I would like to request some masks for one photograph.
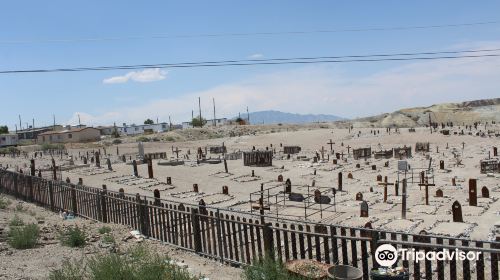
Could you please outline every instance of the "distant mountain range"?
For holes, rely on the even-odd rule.
[[[322,122],[326,122],[342,120],[343,118],[334,115],[318,114],[319,115],[311,114],[297,114],[271,110],[267,111],[262,111],[254,112],[250,113],[250,124],[276,124],[280,123],[287,124],[298,124],[305,123]],[[247,114],[242,114],[240,118],[247,119]]]

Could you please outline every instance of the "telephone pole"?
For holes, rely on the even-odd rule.
[[[216,125],[216,115],[215,102],[215,98],[213,98],[213,114],[214,112],[213,120],[213,124],[215,128]]]

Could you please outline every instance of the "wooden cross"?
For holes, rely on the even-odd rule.
[[[343,150],[341,154],[341,159],[343,159],[344,155]]]
[[[463,150],[465,146],[465,142],[462,142],[462,148]]]
[[[387,187],[390,186],[394,185],[394,183],[388,183],[388,179],[386,175],[383,182],[379,182],[378,185],[384,186],[384,202],[387,202]]]
[[[179,150],[177,146],[175,151],[174,151],[176,154],[177,160],[179,157]]]
[[[430,184],[428,181],[428,177],[426,176],[424,180],[424,182],[417,184],[420,186],[425,186],[425,197],[426,205],[429,205],[429,200],[428,187],[431,186],[435,186],[435,184],[433,183]]]
[[[333,144],[335,144],[334,141],[333,143],[331,138],[327,144],[330,145],[330,150],[333,151]]]
[[[348,155],[350,152],[350,148],[351,148],[348,144],[347,148],[348,150]]]
[[[321,155],[323,161],[324,159],[324,146],[322,146],[321,151]]]

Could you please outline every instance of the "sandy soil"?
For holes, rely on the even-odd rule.
[[[0,279],[47,279],[49,272],[60,267],[63,260],[83,260],[92,255],[109,252],[110,248],[103,246],[101,240],[102,236],[97,231],[103,224],[79,218],[72,220],[62,220],[57,213],[50,212],[43,208],[8,197],[11,202],[7,210],[0,210],[0,258]],[[241,270],[223,265],[219,263],[173,247],[157,241],[144,240],[143,243],[162,255],[167,255],[178,263],[183,263],[193,275],[202,275],[210,279],[240,279]],[[19,217],[26,223],[39,223],[41,234],[37,247],[33,249],[17,250],[10,247],[6,241],[9,221],[15,216]],[[88,244],[83,248],[70,248],[61,245],[58,239],[59,232],[63,229],[75,225],[83,229],[87,234]],[[113,229],[111,233],[115,239],[117,252],[125,251],[138,243],[135,238],[129,239],[131,229],[120,225],[106,224]],[[22,212],[16,209],[17,205],[22,205]]]

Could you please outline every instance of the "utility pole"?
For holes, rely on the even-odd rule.
[[[201,127],[203,126],[202,122],[201,107],[201,97],[199,97],[199,115],[200,127]]]
[[[22,129],[21,116],[19,115],[18,114],[19,120],[19,127],[21,131]]]
[[[55,132],[55,114],[53,114],[53,129]]]
[[[247,121],[248,123],[246,124],[250,125],[250,120],[248,106],[247,107]]]
[[[32,122],[32,129],[36,128],[35,127],[35,121],[33,117]]]
[[[216,125],[216,113],[215,104],[215,100],[213,97],[213,109],[214,115],[213,122],[214,128]]]
[[[80,113],[79,115],[78,113],[78,117],[79,129],[81,126]]]
[[[169,125],[170,129],[168,130],[172,130],[172,124],[170,114],[169,117]]]

